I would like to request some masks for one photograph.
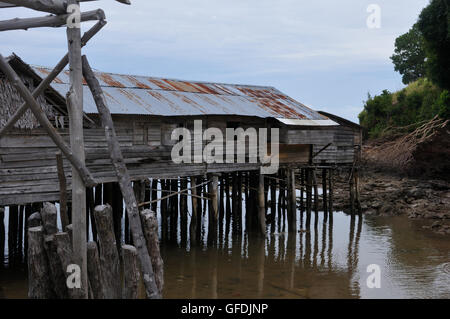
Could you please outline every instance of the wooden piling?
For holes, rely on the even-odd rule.
[[[327,186],[327,169],[323,168],[325,169],[322,169],[322,199],[323,205],[324,219],[324,223],[328,222],[327,221],[328,215],[328,196],[327,191],[328,193]]]
[[[5,255],[5,230],[4,221],[5,211],[3,207],[0,207],[0,269],[4,267]]]
[[[318,214],[319,208],[319,202],[318,185],[316,173],[316,169],[314,168],[311,170],[312,178],[314,193],[314,210],[316,214]]]
[[[265,190],[264,183],[264,176],[263,174],[259,174],[258,193],[258,215],[259,231],[261,235],[265,236],[266,234],[266,220],[265,207],[264,188]]]
[[[190,191],[192,196],[191,197],[191,206],[192,208],[190,226],[189,225],[190,233],[190,239],[191,245],[195,245],[196,244],[197,234],[197,227],[198,209],[198,205],[197,190],[196,186],[197,184],[196,177],[190,177],[190,183],[191,189]]]
[[[67,190],[66,179],[64,169],[63,160],[61,152],[56,153],[56,159],[58,175],[59,184],[60,202],[60,216],[62,227],[64,230],[66,226],[70,224],[68,215],[67,210]]]
[[[126,245],[122,245],[123,271],[123,282],[122,299],[137,299],[139,291],[139,284],[140,276],[138,264],[137,251],[134,246]]]
[[[15,258],[17,246],[17,234],[18,212],[18,206],[16,205],[11,205],[10,207],[9,205],[8,227],[8,264],[10,265],[14,265]]]
[[[181,243],[183,247],[185,247],[187,243],[188,225],[188,209],[187,202],[188,198],[187,191],[186,192],[180,195],[179,207],[180,221],[180,231]],[[186,178],[181,178],[180,181],[180,186],[181,190],[184,190],[188,188],[188,182]]]
[[[161,257],[160,252],[158,233],[158,223],[156,213],[149,210],[145,210],[140,213],[142,222],[144,235],[146,240],[148,252],[150,256],[154,273],[156,284],[160,294],[162,295],[164,284],[164,266],[163,261]]]
[[[95,207],[94,216],[98,233],[98,240],[100,263],[102,278],[102,285],[104,288],[105,298],[110,299],[118,299],[121,297],[120,284],[120,268],[119,255],[117,249],[116,241],[114,233],[114,229],[112,209],[110,205],[103,205]]]
[[[98,250],[97,242],[92,241],[87,243],[87,259],[88,273],[89,283],[92,291],[93,299],[105,299],[104,287],[102,285],[102,279],[100,261]]]
[[[334,188],[333,177],[334,173],[333,169],[330,169],[328,178],[329,180],[329,188],[328,186],[329,192],[329,197],[328,195],[329,203],[328,208],[330,213],[329,217],[330,221],[331,222],[333,218],[333,186]]]
[[[295,170],[291,169],[288,171],[290,175],[289,180],[290,185],[289,186],[289,190],[290,196],[289,201],[290,209],[290,216],[289,227],[290,231],[296,232],[297,228],[297,208],[296,191],[296,187]]]
[[[307,168],[306,169],[306,215],[306,219],[305,224],[306,222],[306,228],[309,229],[310,227],[311,220],[312,204],[312,186],[311,169]]]
[[[28,298],[33,299],[48,299],[54,297],[50,283],[50,272],[44,248],[44,235],[43,226],[28,228]]]
[[[57,255],[64,274],[65,275],[64,279],[64,284],[66,284],[70,273],[67,272],[69,265],[74,264],[73,250],[71,246],[71,240],[68,233],[64,232],[61,232],[54,235],[54,243],[57,248]],[[69,299],[78,299],[83,298],[82,294],[84,294],[82,290],[76,287],[72,288],[67,287],[68,295]]]

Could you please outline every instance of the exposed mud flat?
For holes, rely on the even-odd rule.
[[[450,234],[450,183],[444,180],[421,178],[415,178],[379,169],[373,169],[365,167],[361,173],[360,190],[360,198],[362,213],[370,215],[391,216],[396,216],[405,215],[413,219],[422,219],[429,220],[429,225],[423,226],[437,232],[443,234]],[[339,174],[337,178],[335,192],[335,209],[349,210],[349,195],[348,186],[345,182],[347,177],[345,174]]]

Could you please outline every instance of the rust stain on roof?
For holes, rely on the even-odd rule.
[[[132,76],[126,75],[128,76],[125,76],[134,86],[143,89],[152,89],[149,86],[141,82],[134,77]]]
[[[260,98],[256,100],[255,101],[255,102],[262,106],[267,110],[273,114],[277,116],[281,115],[286,118],[297,118],[304,119],[307,117],[306,116],[298,112],[291,107],[283,103],[278,100],[264,98]]]
[[[49,76],[50,72],[48,69],[40,67],[36,67],[36,69],[40,71],[42,73]],[[54,82],[59,84],[63,84],[63,81],[57,77],[55,77]]]
[[[114,79],[111,75],[104,73],[96,73],[96,76],[101,77],[99,78],[109,86],[121,88],[124,88],[127,87],[120,82]]]
[[[153,79],[148,79],[148,81],[156,85],[160,88],[164,90],[174,90],[174,88],[170,86],[159,80]]]

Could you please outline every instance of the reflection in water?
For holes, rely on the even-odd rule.
[[[159,221],[172,227],[161,231],[161,252],[165,266],[165,298],[378,298],[450,298],[450,277],[443,266],[450,261],[450,243],[448,238],[424,232],[419,222],[400,217],[389,218],[349,216],[340,212],[328,216],[322,212],[311,216],[310,227],[306,227],[306,213],[301,214],[297,220],[297,233],[287,233],[285,209],[276,207],[280,213],[267,225],[268,233],[267,238],[262,238],[256,234],[246,231],[245,222],[235,230],[236,221],[246,221],[246,207],[234,204],[241,214],[238,218],[225,206],[217,231],[209,231],[208,212],[204,213],[204,218],[198,228],[194,245],[189,232],[180,229],[189,227],[191,220],[182,226],[178,218],[176,226],[171,220]],[[16,269],[0,269],[0,296],[9,298],[26,297],[26,276],[24,270]],[[370,289],[366,287],[367,267],[370,263],[380,265],[382,272],[381,289]],[[175,237],[170,232],[170,228],[179,230]]]

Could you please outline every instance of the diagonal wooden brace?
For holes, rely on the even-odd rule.
[[[37,98],[63,70],[67,65],[70,60],[67,53],[58,63],[52,71],[48,75],[35,89],[32,94],[33,98]],[[0,130],[0,138],[5,135],[7,131],[13,127],[14,125],[29,108],[26,102],[19,107],[13,115],[8,121]],[[81,43],[82,47],[86,45],[89,40],[96,34],[108,23],[104,20],[97,22],[97,23],[82,36]]]
[[[36,118],[56,145],[79,173],[84,182],[87,187],[92,187],[97,184],[89,171],[83,162],[82,162],[75,156],[62,138],[51,124],[46,115],[35,99],[27,88],[3,56],[0,53],[0,69],[10,80],[21,96],[29,106]]]

